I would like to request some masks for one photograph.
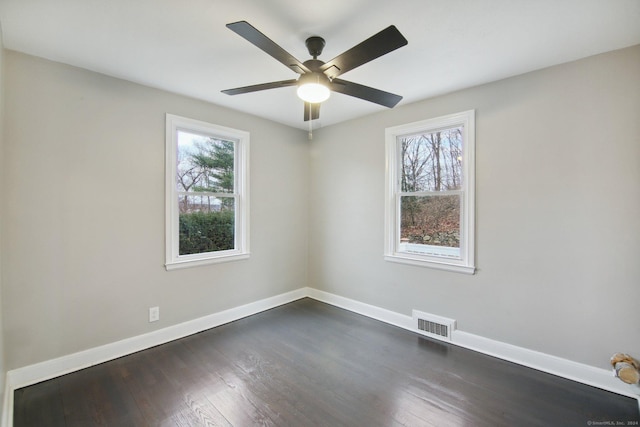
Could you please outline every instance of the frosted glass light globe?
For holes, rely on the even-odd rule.
[[[318,83],[306,83],[299,86],[297,90],[297,95],[303,100],[310,103],[320,103],[327,100],[330,95],[330,91],[327,87],[322,84]]]

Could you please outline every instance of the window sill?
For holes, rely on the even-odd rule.
[[[387,261],[423,267],[431,268],[448,271],[472,275],[475,273],[475,266],[471,266],[442,261],[429,260],[411,257],[410,255],[403,255],[396,254],[392,255],[385,255],[384,258]]]
[[[242,254],[237,254],[195,259],[179,260],[165,263],[165,267],[167,271],[201,266],[226,262],[230,262],[242,260],[250,258],[250,253],[240,253]]]

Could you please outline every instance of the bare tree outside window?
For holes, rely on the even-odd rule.
[[[401,207],[400,238],[402,242],[414,244],[460,248],[460,218],[462,177],[462,126],[429,133],[422,133],[399,137],[401,156]]]

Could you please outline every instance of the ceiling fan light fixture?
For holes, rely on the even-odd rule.
[[[297,95],[305,101],[304,110],[304,121],[318,120],[320,105],[329,98],[331,90],[337,92],[387,107],[392,108],[401,100],[401,96],[337,78],[338,76],[406,45],[408,42],[395,26],[391,25],[327,62],[317,59],[322,53],[325,43],[323,37],[313,36],[306,39],[305,44],[313,59],[301,62],[246,21],[237,21],[225,26],[281,63],[295,73],[300,74],[299,78],[272,82],[222,90],[226,95],[235,95],[278,88],[297,86]]]
[[[297,92],[298,97],[306,102],[313,103],[320,103],[326,101],[330,96],[330,90],[325,86],[319,83],[308,83],[302,85],[298,87]]]
[[[304,101],[310,103],[320,103],[326,101],[330,96],[330,91],[325,82],[329,79],[322,74],[316,73],[309,73],[301,76],[298,81],[297,95]]]

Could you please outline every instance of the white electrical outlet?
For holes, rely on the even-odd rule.
[[[149,322],[154,322],[159,320],[159,307],[155,306],[157,307],[150,307],[149,310]]]

